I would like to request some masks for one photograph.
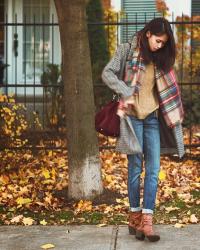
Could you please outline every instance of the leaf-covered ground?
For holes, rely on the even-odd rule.
[[[0,224],[30,225],[35,224],[47,225],[60,224],[95,224],[102,226],[109,224],[127,224],[128,205],[127,190],[127,162],[126,155],[122,155],[110,150],[101,150],[102,174],[105,192],[98,198],[93,201],[75,201],[67,199],[68,171],[67,151],[40,151],[33,153],[30,151],[8,151],[0,152],[1,161],[0,166]],[[159,176],[159,185],[156,204],[155,218],[154,219],[156,223],[173,223],[177,227],[182,227],[189,223],[198,223],[200,220],[200,160],[199,149],[195,149],[192,153],[187,155],[181,162],[175,158],[161,157],[161,170]],[[142,172],[141,195],[145,173]]]

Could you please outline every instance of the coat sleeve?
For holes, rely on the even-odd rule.
[[[126,85],[126,83],[122,80],[119,79],[119,77],[122,65],[123,65],[123,61],[127,56],[130,46],[128,43],[124,43],[124,44],[119,45],[113,57],[108,63],[103,70],[102,75],[102,79],[105,84],[116,93],[121,95],[122,98],[124,98],[128,97],[132,95],[135,89],[135,87],[131,87]]]

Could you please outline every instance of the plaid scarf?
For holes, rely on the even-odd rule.
[[[155,78],[157,89],[160,109],[168,126],[173,128],[177,124],[182,122],[183,120],[184,113],[179,89],[174,70],[172,69],[167,73],[165,73],[154,66],[155,72]],[[145,71],[145,63],[144,65],[143,60],[139,55],[139,51],[137,48],[137,38],[135,35],[132,40],[131,46],[131,50],[127,59],[125,70],[125,74],[124,81],[128,86],[134,86],[135,90],[133,95],[139,94],[138,93],[142,84]],[[118,111],[119,116],[123,116],[127,107],[134,104],[134,99],[135,98],[131,97],[124,100],[120,100]]]

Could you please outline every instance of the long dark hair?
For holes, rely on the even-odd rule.
[[[165,72],[168,72],[175,62],[176,51],[175,48],[175,43],[173,33],[170,25],[168,21],[164,18],[156,18],[147,23],[143,29],[138,32],[138,44],[140,48],[140,52],[143,59],[144,59],[144,63],[148,64],[152,61],[157,67]],[[168,39],[165,45],[160,49],[154,52],[150,51],[148,40],[146,34],[148,30],[153,35],[160,36],[164,34],[168,35]]]

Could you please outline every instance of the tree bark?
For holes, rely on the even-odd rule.
[[[69,176],[68,197],[75,199],[92,199],[102,193],[103,189],[102,185],[100,163],[97,136],[94,125],[94,119],[95,113],[93,89],[91,67],[89,47],[85,8],[86,9],[87,0],[54,0],[56,6],[60,30],[62,54],[62,74],[64,82],[65,109],[66,115],[67,137],[67,143],[69,167]]]

